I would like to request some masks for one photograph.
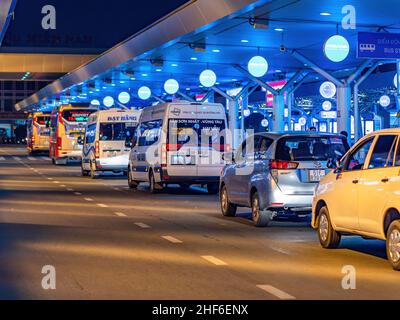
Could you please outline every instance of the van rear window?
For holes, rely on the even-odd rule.
[[[349,146],[345,138],[340,136],[324,136],[318,137],[312,136],[299,136],[295,137],[285,137],[280,139],[277,144],[276,155],[276,160],[295,161],[324,161],[340,158],[349,150]]]
[[[225,141],[225,134],[224,130],[226,129],[225,121],[221,119],[170,119],[168,129],[168,143],[173,144],[182,145],[186,144],[202,146],[207,146],[224,145]]]

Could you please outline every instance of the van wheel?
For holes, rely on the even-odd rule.
[[[213,195],[218,193],[219,191],[219,185],[216,183],[210,183],[212,184],[207,184],[207,188],[208,194],[213,194]]]
[[[227,189],[225,185],[223,185],[220,192],[220,199],[221,209],[223,216],[229,217],[233,217],[236,215],[237,207],[237,206],[233,204],[229,201]]]
[[[386,247],[387,255],[388,259],[391,264],[393,269],[397,271],[400,271],[400,221],[396,220],[391,223],[389,227],[386,243]]]
[[[84,170],[83,167],[83,162],[81,165],[81,170],[82,176],[87,177],[85,176],[89,176],[89,171],[88,170]]]
[[[90,165],[90,178],[92,179],[96,179],[97,176],[96,171],[96,166],[91,160]]]
[[[261,210],[260,207],[260,203],[258,193],[259,192],[255,192],[252,197],[252,218],[254,223],[256,227],[267,227],[270,223],[273,212],[265,209]]]
[[[150,171],[149,178],[150,188],[150,192],[153,194],[160,192],[163,188],[162,185],[159,184],[155,182],[155,178],[153,172],[154,171]]]
[[[339,246],[341,239],[341,235],[334,230],[332,226],[327,207],[322,207],[319,212],[318,221],[318,235],[321,246],[326,249],[335,249]]]
[[[135,189],[137,188],[139,184],[138,182],[133,180],[132,175],[131,169],[129,167],[128,172],[128,185],[130,189]]]

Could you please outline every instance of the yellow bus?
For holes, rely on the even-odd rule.
[[[33,155],[39,152],[44,152],[49,151],[50,139],[50,123],[51,115],[47,113],[36,112],[29,115],[27,122],[27,148],[30,155]]]
[[[86,124],[91,114],[97,111],[97,108],[87,104],[69,104],[67,105],[62,105],[52,111],[51,118],[51,126],[50,149],[49,154],[53,163],[57,165],[66,164],[71,161],[81,161],[82,157],[82,151]]]

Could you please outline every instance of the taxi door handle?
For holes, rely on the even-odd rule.
[[[386,177],[382,179],[381,182],[385,183],[389,182],[389,178]]]
[[[351,182],[354,184],[358,184],[359,183],[359,179],[355,179]]]

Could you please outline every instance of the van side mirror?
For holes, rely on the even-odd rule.
[[[137,142],[137,140],[138,140],[136,135],[131,139],[127,139],[125,142],[125,147],[127,148],[131,148],[131,149],[136,146]]]
[[[223,160],[229,163],[235,163],[234,154],[233,152],[224,152],[222,155],[222,160]]]

